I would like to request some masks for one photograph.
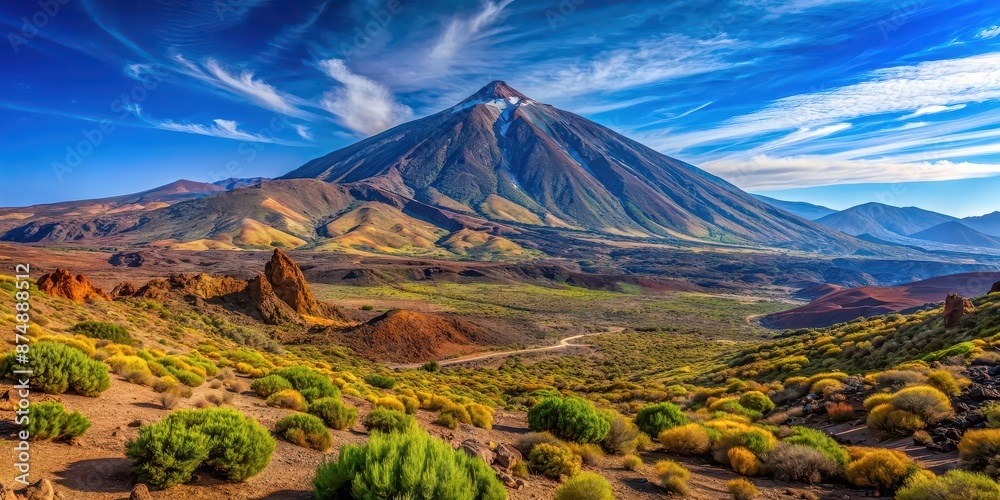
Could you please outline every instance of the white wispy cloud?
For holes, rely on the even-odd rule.
[[[912,113],[898,118],[901,121],[916,118],[921,116],[959,110],[966,108],[966,104],[956,104],[958,105],[949,106],[939,105],[929,106],[918,109]]]
[[[242,95],[254,102],[266,108],[283,114],[302,118],[309,115],[291,103],[295,98],[279,91],[273,86],[256,77],[251,70],[243,70],[239,74],[231,73],[214,59],[210,59],[205,63],[205,68],[218,84]]]
[[[921,109],[941,109],[934,106],[946,107],[1000,99],[1000,53],[995,52],[964,58],[923,62],[916,65],[892,67],[872,72],[866,81],[821,92],[796,95],[778,100],[753,113],[737,117],[714,129],[674,135],[668,139],[676,148],[791,129],[843,122],[856,118],[896,113],[911,113]]]
[[[607,51],[590,60],[577,62],[558,60],[529,78],[531,91],[542,99],[581,95],[596,92],[619,91],[734,67],[735,63],[727,62],[725,58],[737,48],[738,42],[723,35],[708,39],[699,39],[677,34],[652,40],[644,40],[632,46]]]
[[[745,158],[753,157],[760,154],[790,146],[804,142],[811,141],[830,136],[849,129],[853,126],[849,123],[841,123],[832,125],[813,128],[804,127],[784,136],[765,143],[737,156]]]
[[[214,119],[212,125],[208,125],[193,123],[180,123],[169,120],[161,121],[145,120],[149,125],[160,129],[214,137],[251,142],[269,143],[287,145],[300,145],[270,136],[252,133],[240,130],[237,122],[223,119]]]
[[[772,190],[846,184],[939,181],[987,177],[1000,175],[1000,164],[981,164],[965,162],[957,163],[945,160],[905,163],[877,160],[838,160],[820,156],[803,156],[778,158],[760,155],[748,160],[721,160],[701,165],[707,170],[726,179],[744,189],[753,190]]]
[[[293,126],[299,136],[307,140],[312,140],[313,136],[309,128],[305,126],[297,124]]]
[[[986,39],[990,39],[995,38],[1000,35],[1000,25],[993,25],[979,31],[976,36],[977,38]]]
[[[431,59],[444,60],[450,60],[470,42],[476,39],[486,29],[500,19],[505,8],[513,2],[513,0],[503,0],[498,2],[488,1],[484,3],[482,9],[474,15],[468,18],[460,17],[452,17],[445,30],[432,48],[430,53]]]
[[[353,73],[341,59],[330,59],[319,62],[319,67],[331,78],[341,85],[325,93],[321,102],[322,107],[339,118],[342,125],[355,132],[366,135],[375,134],[411,118],[413,114],[410,108],[396,101],[387,87],[367,77]]]

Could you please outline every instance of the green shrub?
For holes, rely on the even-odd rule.
[[[751,419],[756,420],[762,417],[762,413],[742,406],[736,398],[723,398],[712,403],[708,408],[711,411],[715,411],[728,413],[736,415],[741,415]]]
[[[798,426],[792,428],[792,434],[784,440],[791,444],[802,445],[819,451],[829,458],[839,466],[844,467],[849,461],[849,457],[846,451],[831,437],[823,431],[806,427]]]
[[[982,471],[995,477],[1000,477],[1000,429],[973,429],[965,432],[958,445],[959,454],[962,460],[970,469]]]
[[[623,457],[622,461],[622,465],[624,469],[631,471],[637,471],[641,467],[643,463],[642,458],[634,454],[630,454]]]
[[[613,490],[610,483],[603,477],[597,474],[589,472],[581,472],[567,481],[556,490],[553,500],[614,500]]]
[[[308,402],[327,397],[340,397],[340,391],[327,377],[306,367],[300,366],[291,366],[279,370],[273,373],[289,381],[293,388],[300,392]]]
[[[740,405],[746,408],[763,414],[767,414],[775,408],[775,405],[768,396],[758,391],[751,391],[743,394],[739,400]]]
[[[993,401],[985,404],[982,408],[987,418],[987,426],[991,428],[1000,428],[1000,402]]]
[[[378,374],[372,374],[365,377],[365,382],[374,387],[384,389],[391,389],[396,385],[396,381],[390,377]]]
[[[272,374],[255,380],[251,383],[250,389],[263,398],[267,398],[276,393],[285,390],[293,388],[291,383],[284,378],[276,374]]]
[[[530,409],[528,413],[529,428],[533,431],[549,431],[563,439],[579,443],[596,443],[604,440],[610,429],[610,423],[599,414],[590,401],[577,397],[570,396],[561,398],[548,398],[540,402]]]
[[[1000,484],[983,474],[959,470],[950,470],[943,475],[933,478],[918,474],[913,476],[896,495],[895,500],[949,500],[953,499],[970,500],[994,500],[1000,497]]]
[[[172,413],[159,422],[140,428],[138,437],[126,444],[126,456],[133,461],[133,469],[140,481],[162,489],[189,481],[194,471],[203,466],[210,468],[214,474],[231,481],[241,482],[261,472],[269,463],[275,447],[275,441],[268,430],[254,420],[231,408],[212,408],[193,410],[181,410]]]
[[[582,464],[582,458],[566,447],[545,443],[541,443],[534,446],[528,456],[527,460],[530,470],[534,473],[543,475],[550,478],[556,479],[563,475],[572,477],[578,473]]]
[[[659,436],[664,430],[688,423],[689,419],[681,410],[678,406],[672,403],[661,403],[644,407],[638,411],[634,421],[641,431],[652,437]]]
[[[134,340],[124,327],[110,323],[91,321],[84,321],[73,326],[70,330],[75,333],[78,333],[92,338],[108,340],[119,344],[132,345]]]
[[[357,420],[359,415],[357,408],[345,404],[338,398],[324,398],[314,401],[309,407],[309,413],[315,415],[323,420],[327,426],[337,430],[346,430],[352,428]]]
[[[660,481],[660,483],[667,491],[681,495],[686,495],[689,489],[687,483],[691,473],[679,463],[669,460],[662,460],[655,463],[656,474]]]
[[[375,408],[366,416],[363,422],[364,427],[370,432],[392,433],[394,432],[399,433],[406,432],[416,425],[414,417],[398,411],[381,408]]]
[[[323,421],[318,417],[309,414],[297,413],[288,416],[279,421],[276,425],[275,431],[287,440],[297,445],[314,449],[323,452],[331,447],[333,440]]]
[[[14,370],[31,370],[30,387],[49,394],[61,394],[70,389],[84,396],[95,397],[110,387],[111,381],[107,367],[104,363],[89,358],[83,351],[57,342],[41,341],[32,344],[28,355],[30,362],[27,366],[16,363],[15,353],[11,353],[6,357],[0,370],[5,378],[16,378]]]
[[[408,432],[396,434],[374,434],[365,445],[348,445],[341,448],[338,461],[320,465],[313,483],[316,500],[354,499],[359,500],[381,500],[389,498],[480,500],[505,500],[508,494],[495,473],[483,460],[453,449],[448,443],[432,437],[421,429],[412,429]]]
[[[29,440],[54,440],[77,437],[85,433],[92,424],[87,417],[76,411],[69,414],[61,403],[54,401],[43,401],[45,402],[34,403],[29,406],[27,416],[28,420],[25,427],[29,434]]]

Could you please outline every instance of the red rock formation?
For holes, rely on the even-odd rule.
[[[44,275],[38,280],[37,285],[40,291],[50,295],[67,298],[76,302],[83,302],[87,300],[111,300],[110,296],[103,290],[93,286],[85,276],[81,275],[73,276],[68,270],[59,268],[53,273]]]
[[[272,286],[274,293],[300,315],[327,316],[328,310],[313,297],[301,269],[281,249],[275,249],[271,259],[265,266],[264,274]]]
[[[945,323],[945,328],[956,326],[959,320],[966,313],[976,310],[970,300],[955,293],[951,293],[947,297],[945,301],[944,317]]]
[[[481,343],[490,342],[490,333],[483,327],[456,317],[405,310],[392,310],[362,325],[351,329],[334,338],[362,356],[383,361],[404,363],[411,362],[421,362],[469,352]]]
[[[135,295],[138,291],[134,284],[127,282],[122,282],[115,287],[110,294],[113,299],[117,300],[121,298],[128,297]]]
[[[304,322],[298,313],[276,295],[270,283],[263,274],[258,274],[258,276],[250,280],[246,288],[246,292],[250,300],[256,307],[263,321],[270,324],[300,323]]]

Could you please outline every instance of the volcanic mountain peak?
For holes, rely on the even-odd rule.
[[[496,80],[491,82],[472,95],[463,102],[492,100],[497,99],[505,99],[515,104],[523,100],[528,101],[532,100],[503,81]]]

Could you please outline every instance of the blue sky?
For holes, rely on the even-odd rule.
[[[694,163],[751,191],[845,208],[856,201],[894,201],[963,216],[1000,210],[1000,155],[1000,5],[988,1],[874,0],[750,0],[604,3],[596,0],[487,1],[379,0],[361,1],[195,0],[183,1],[41,0],[0,6],[0,27],[6,35],[0,46],[0,181],[5,186],[0,205],[20,205],[134,192],[181,178],[208,182],[231,176],[277,176],[310,159],[397,124],[450,106],[493,79],[501,79],[533,98],[591,118],[667,154]]]

